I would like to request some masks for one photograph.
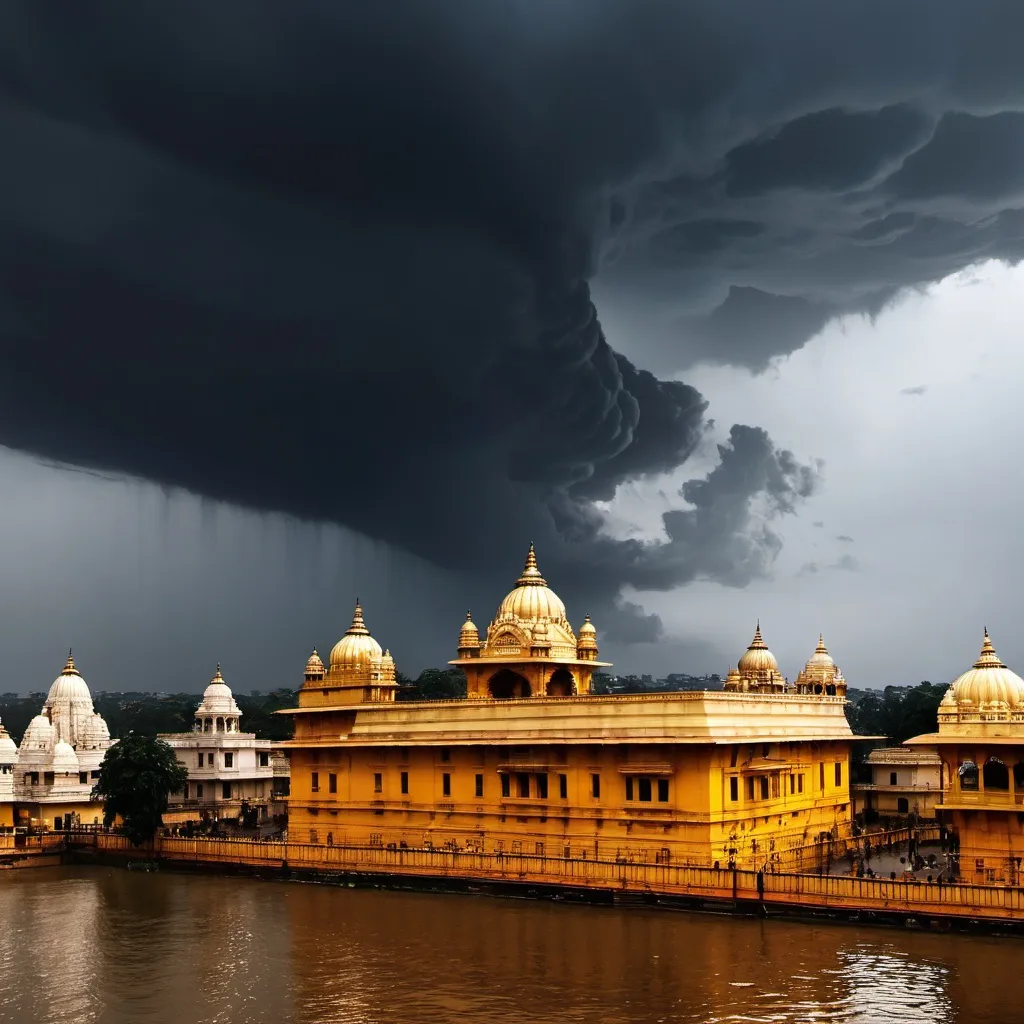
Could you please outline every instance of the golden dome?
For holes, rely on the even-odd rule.
[[[382,659],[382,647],[370,634],[364,622],[362,608],[357,599],[352,623],[344,635],[332,649],[330,657],[330,671],[366,667],[372,661]]]
[[[471,618],[471,614],[468,610],[466,618],[461,628],[460,633],[459,644],[460,648],[479,645],[479,633],[477,627],[473,622]]]
[[[823,634],[819,634],[819,639],[818,644],[814,652],[807,662],[805,667],[809,671],[815,669],[833,668],[835,664],[823,642]]]
[[[566,613],[564,604],[548,586],[538,567],[534,547],[531,542],[523,571],[516,582],[516,586],[503,600],[498,610],[495,621],[514,619],[530,622],[544,619],[560,623],[565,621]]]
[[[960,675],[951,685],[952,698],[958,703],[970,703],[976,706],[998,702],[1014,707],[1024,704],[1024,680],[1001,662],[993,647],[986,628],[979,657],[972,668]]]
[[[596,637],[596,629],[591,621],[590,616],[586,615],[585,620],[579,631],[578,636],[581,638],[585,636],[591,636]]]
[[[582,650],[597,650],[597,632],[588,614],[584,622],[581,626],[578,633],[578,648]]]
[[[762,673],[778,673],[778,662],[763,640],[758,621],[753,639],[747,650],[740,658],[737,667],[742,676],[747,677]]]
[[[322,678],[326,672],[325,667],[316,647],[314,647],[310,656],[307,661],[304,674],[308,678]]]

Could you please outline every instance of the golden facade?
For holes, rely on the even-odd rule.
[[[940,759],[941,801],[937,808],[942,822],[955,837],[959,877],[965,882],[1022,884],[1021,862],[1024,855],[1024,680],[1003,663],[996,652],[986,628],[978,661],[951,684],[938,709],[938,732],[908,739],[907,746],[937,748]]]
[[[725,691],[598,696],[589,692],[598,654],[596,627],[587,619],[575,634],[560,599],[546,585],[531,545],[525,568],[481,639],[471,618],[460,629],[457,660],[468,676],[466,700],[395,703],[394,668],[366,629],[361,608],[326,669],[311,657],[294,714],[295,736],[287,746],[291,754],[290,840],[313,843],[536,853],[559,857],[788,868],[800,865],[817,840],[847,831],[851,817],[848,769],[851,734],[838,693],[799,691],[784,680],[759,631],[737,668],[740,684]]]

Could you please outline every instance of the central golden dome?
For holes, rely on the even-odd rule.
[[[370,662],[381,660],[383,653],[381,646],[371,635],[364,622],[362,608],[357,599],[352,623],[344,635],[332,649],[329,662],[331,671],[368,667]]]
[[[752,642],[739,660],[737,667],[742,676],[747,677],[760,673],[773,672],[778,672],[778,664],[776,659],[765,643],[762,636],[758,621]]]
[[[994,649],[986,628],[979,657],[972,668],[960,675],[951,685],[950,691],[957,704],[968,702],[976,706],[997,702],[1013,707],[1024,705],[1024,681],[1001,661]]]
[[[504,599],[499,607],[495,621],[508,620],[516,620],[528,622],[546,620],[561,623],[566,621],[566,611],[564,603],[548,586],[538,567],[534,547],[531,542],[522,575],[517,579],[515,588]]]

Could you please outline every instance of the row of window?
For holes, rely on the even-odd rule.
[[[545,800],[549,798],[549,775],[545,773],[503,773],[499,776],[502,798],[511,798],[515,783],[515,797],[524,799],[535,798]],[[624,781],[626,801],[653,802],[655,792],[658,802],[669,802],[669,778],[627,777]],[[560,773],[556,775],[558,786],[558,799],[568,799],[568,776]],[[591,773],[591,797],[598,800],[601,795],[601,777],[599,773]],[[477,773],[474,777],[474,796],[480,798],[484,797],[484,774]],[[451,797],[452,776],[446,772],[441,775],[442,796]],[[409,795],[409,773],[403,770],[400,774],[400,791],[402,795]],[[329,794],[337,794],[337,773],[327,773],[327,790]],[[373,793],[383,793],[383,774],[376,771],[373,775]],[[320,792],[320,772],[311,772],[311,790],[315,793]]]
[[[776,799],[780,798],[783,786],[783,777],[779,772],[770,775],[748,776],[745,780],[745,800],[750,801]],[[790,773],[788,777],[788,788],[790,796],[804,793],[805,777],[803,773]],[[739,776],[733,776],[729,778],[730,802],[739,801]],[[842,787],[843,762],[835,762],[833,769],[835,787]],[[819,763],[819,788],[823,793],[825,789],[825,763]]]
[[[99,778],[99,771],[95,770],[90,773],[85,771],[78,772],[79,780],[79,784],[85,785],[89,783],[90,779],[95,780]],[[40,772],[29,772],[24,774],[24,785],[38,786],[40,783]],[[54,784],[54,772],[44,772],[42,775],[43,785],[49,786]]]
[[[215,752],[204,752],[200,751],[197,755],[197,763],[199,768],[206,766],[211,767],[216,767],[216,756]],[[269,752],[263,751],[257,751],[258,767],[269,767]],[[225,752],[223,755],[223,768],[234,768],[234,757],[233,752]]]

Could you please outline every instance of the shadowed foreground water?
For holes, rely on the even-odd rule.
[[[112,868],[7,871],[0,875],[0,1020],[28,1024],[180,1024],[214,1022],[409,1024],[446,1021],[495,1024],[527,1022],[815,1022],[1008,1024],[1024,1019],[1023,942],[1002,940],[522,901],[349,889],[215,877],[136,873]]]

